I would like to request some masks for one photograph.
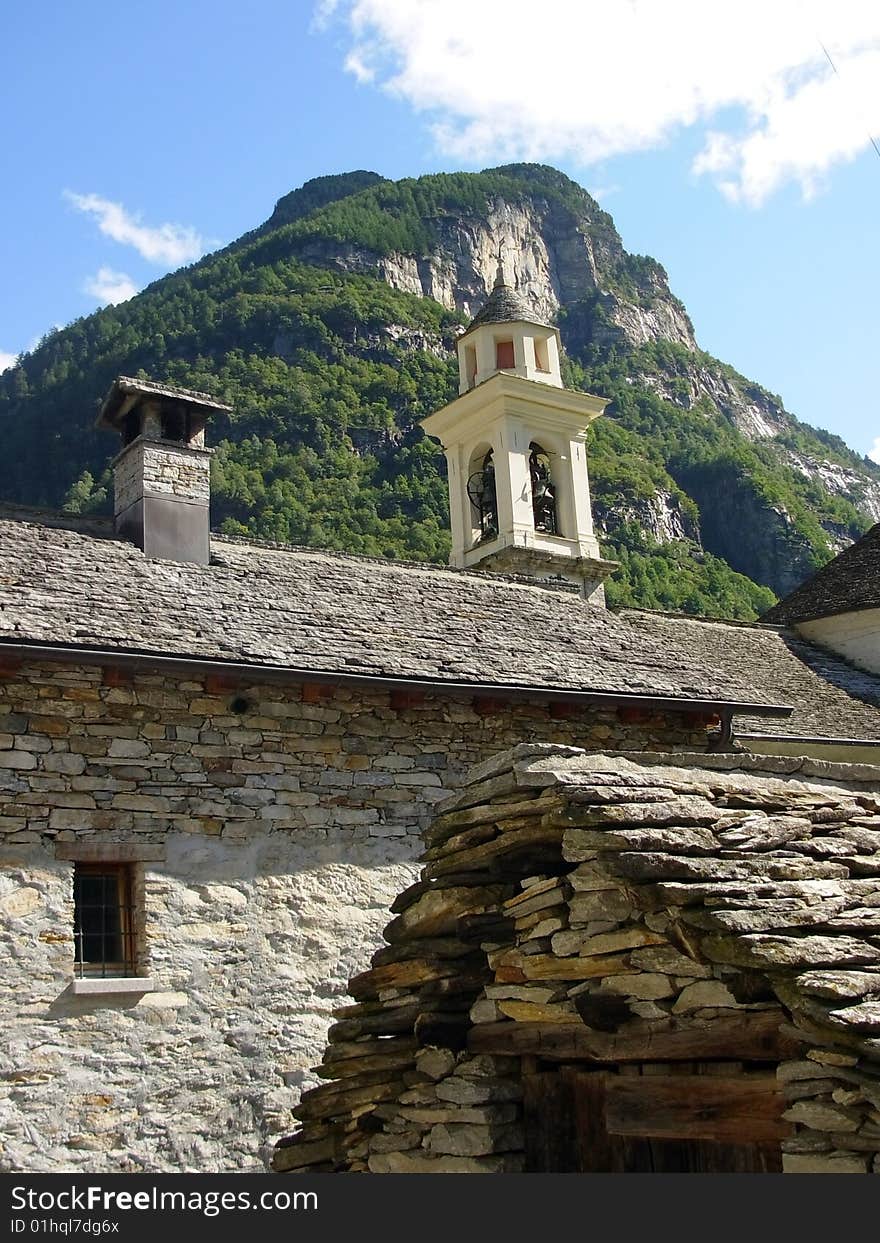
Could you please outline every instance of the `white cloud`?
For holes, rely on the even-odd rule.
[[[611,184],[607,185],[587,186],[588,192],[596,201],[601,201],[618,193],[621,187],[616,184]]]
[[[0,373],[14,366],[19,355],[0,350]]]
[[[815,192],[830,169],[867,148],[871,131],[880,132],[880,9],[875,0],[839,0],[818,10],[809,0],[580,0],[561,0],[543,7],[530,0],[341,0],[320,7],[322,23],[333,14],[347,22],[349,37],[345,66],[361,83],[372,81],[426,115],[440,152],[466,162],[571,158],[585,165],[617,155],[662,146],[684,127],[699,127],[705,141],[693,170],[713,177],[727,197],[756,206],[786,182],[797,182],[807,196]],[[829,65],[821,44],[828,47],[839,73]]]
[[[96,274],[87,278],[83,285],[83,291],[99,300],[101,304],[116,304],[127,300],[135,295],[138,291],[138,287],[126,273],[116,271],[106,266],[101,266]]]
[[[122,204],[113,202],[94,194],[82,195],[66,190],[63,195],[76,209],[94,218],[101,232],[117,242],[134,247],[143,258],[154,264],[176,267],[200,257],[206,249],[205,239],[193,228],[170,223],[150,227],[143,224],[139,215],[130,213]]]
[[[874,461],[880,464],[880,435],[874,441],[871,449],[869,449],[867,456]]]

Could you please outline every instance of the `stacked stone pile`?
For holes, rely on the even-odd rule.
[[[491,1172],[529,1168],[529,1115],[523,1104],[524,1076],[536,1068],[576,1063],[620,1077],[663,1073],[676,1066],[711,1063],[710,1077],[686,1081],[695,1101],[713,1093],[742,1101],[750,1092],[750,1139],[780,1149],[785,1170],[868,1172],[880,1162],[880,770],[783,757],[590,755],[571,748],[529,745],[473,769],[465,789],[442,805],[429,833],[421,880],[401,895],[372,968],[351,982],[355,1004],[341,1012],[319,1073],[329,1082],[304,1097],[296,1113],[303,1126],[276,1149],[276,1170]]]

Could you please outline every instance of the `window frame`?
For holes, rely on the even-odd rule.
[[[73,870],[74,916],[74,977],[76,981],[101,980],[125,980],[138,978],[139,960],[139,941],[135,915],[135,884],[134,867],[130,862],[102,861],[74,861]],[[84,932],[81,922],[82,904],[77,899],[77,883],[79,878],[89,876],[116,876],[116,896],[115,909],[119,929],[112,934],[118,941],[122,956],[86,960],[80,956],[84,948],[83,941],[90,936],[98,936],[105,940],[109,937],[103,930],[99,933]],[[109,909],[109,903],[99,904]]]

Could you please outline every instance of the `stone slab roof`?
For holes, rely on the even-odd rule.
[[[864,609],[880,608],[880,522],[854,544],[842,552],[797,589],[765,614],[765,621],[786,625]]]
[[[522,296],[509,286],[497,283],[487,300],[468,326],[466,333],[483,324],[523,322],[543,325],[543,320],[537,318],[534,310]]]
[[[880,1132],[876,1122],[880,1060],[880,768],[783,757],[587,753],[576,748],[526,743],[474,767],[457,793],[437,806],[419,880],[395,900],[383,947],[348,987],[357,1004],[346,1006],[330,1031],[318,1088],[306,1093],[293,1113],[304,1125],[276,1149],[275,1168],[384,1172],[506,1172],[521,1169],[534,1116],[515,1113],[523,1055],[591,1070],[651,1062],[654,1076],[670,1075],[669,1063],[714,1060],[721,1078],[736,1064],[736,1088],[751,1080],[747,1142],[781,1143],[785,1171],[862,1172],[879,1168]],[[687,1127],[665,1132],[671,1138],[705,1137],[704,1083],[669,1076],[665,1102],[693,1103]],[[616,1090],[640,1085],[611,1077],[590,1100],[596,1134],[664,1137],[664,1128],[616,1125],[606,1106]],[[474,1127],[473,1103],[506,1110],[494,1129]],[[614,1168],[604,1139],[583,1154],[600,1170]],[[718,1097],[722,1116],[736,1095]],[[765,1079],[757,1063],[779,1064]],[[551,1152],[565,1162],[564,1137]]]
[[[751,720],[737,723],[766,733],[880,740],[880,680],[775,629],[631,611],[616,613],[588,606],[577,596],[491,575],[301,549],[268,547],[214,538],[211,566],[147,559],[137,547],[108,536],[102,524],[65,515],[66,528],[43,512],[18,510],[0,513],[0,642],[48,644],[287,667],[304,671],[462,683],[795,706],[791,720]]]
[[[103,403],[99,417],[99,422],[111,422],[114,414],[127,396],[151,396],[173,400],[189,406],[203,408],[209,411],[231,412],[232,407],[203,392],[165,384],[152,380],[143,380],[126,376],[119,376],[114,381]]]

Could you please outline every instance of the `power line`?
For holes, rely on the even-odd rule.
[[[817,34],[817,40],[835,75],[842,81],[841,76],[833,59],[829,51],[822,40]],[[869,140],[879,159],[880,157],[880,147],[872,134],[868,131]]]

